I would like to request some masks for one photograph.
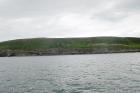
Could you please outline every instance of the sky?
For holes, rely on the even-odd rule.
[[[55,38],[76,37],[84,37],[105,36],[111,36],[132,37],[140,37],[140,0],[0,0],[0,41],[1,41],[24,38],[31,38],[42,37]]]

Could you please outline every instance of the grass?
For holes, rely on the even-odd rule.
[[[0,44],[0,49],[4,49],[19,50],[35,50],[39,49],[44,50],[48,49],[65,48],[65,49],[70,48],[96,48],[94,49],[99,48],[103,48],[120,49],[140,49],[140,38],[124,37],[92,37],[88,38],[39,38],[23,39],[14,40],[2,42]]]

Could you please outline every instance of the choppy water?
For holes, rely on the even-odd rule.
[[[122,53],[118,54],[104,54],[82,55],[73,55],[53,56],[31,57],[18,57],[4,58],[0,58],[0,93],[140,93],[140,53]]]

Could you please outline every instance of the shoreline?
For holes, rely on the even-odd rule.
[[[15,50],[4,50],[0,51],[0,57],[19,57],[34,56],[48,56],[63,55],[76,55],[91,54],[112,54],[116,53],[114,54],[119,53],[133,53],[140,52],[140,49],[130,50],[118,50],[120,51],[116,50],[105,50],[104,51],[102,50],[103,51],[99,50],[94,51],[96,50],[92,51],[94,50],[90,51],[91,50],[87,51],[85,50],[87,49],[82,49],[84,50],[76,51],[69,51],[71,50],[64,51],[60,50],[62,51],[58,50],[60,51],[52,51],[54,52],[50,51],[49,52],[47,51],[29,51],[17,50],[19,51]]]
[[[4,57],[19,56],[40,56],[59,55],[68,55],[85,54],[100,54],[119,53],[123,53],[136,52],[140,52],[140,38],[124,37],[92,37],[88,38],[88,37],[86,38],[32,38],[12,40],[3,42],[0,43],[0,57]]]

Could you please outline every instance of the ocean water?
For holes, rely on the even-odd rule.
[[[115,53],[113,54],[102,54],[80,55],[68,55],[52,56],[22,57],[1,57],[0,60],[0,93],[140,93],[140,53]]]

